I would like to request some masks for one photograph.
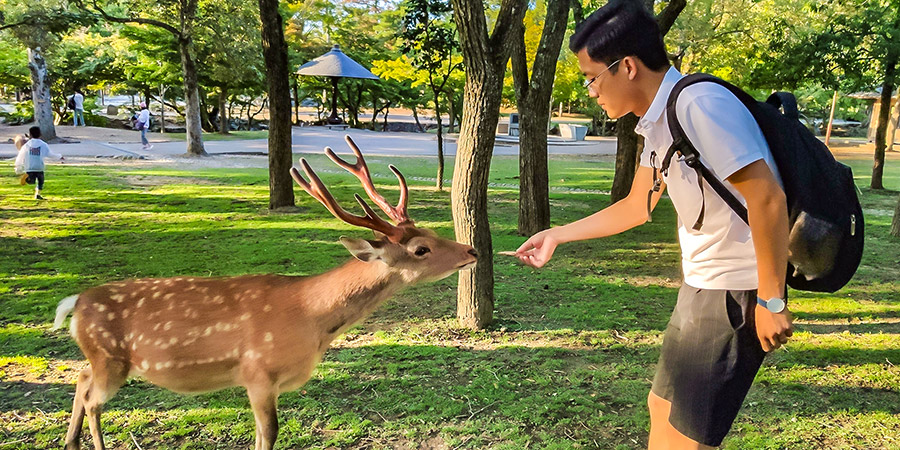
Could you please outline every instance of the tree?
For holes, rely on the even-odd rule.
[[[404,12],[398,36],[401,42],[401,50],[410,60],[413,66],[426,74],[426,82],[433,96],[435,118],[437,122],[438,166],[436,186],[438,190],[443,190],[444,165],[442,110],[440,98],[453,72],[461,67],[461,61],[454,64],[453,57],[458,47],[455,37],[456,32],[452,25],[452,9],[449,3],[444,0],[405,0],[402,6]]]
[[[76,0],[80,7],[88,11],[98,14],[105,20],[116,23],[146,25],[162,29],[170,33],[177,42],[182,69],[185,103],[185,111],[187,150],[187,156],[206,156],[202,138],[202,123],[200,109],[200,96],[194,44],[194,29],[198,8],[198,0],[176,0],[162,1],[152,5],[139,2],[129,5],[128,11],[132,13],[127,17],[115,16],[104,8],[110,7],[99,4],[97,0],[92,0],[91,5],[85,5],[82,0]],[[165,22],[165,17],[178,17],[176,25]]]
[[[642,142],[634,131],[638,121],[638,117],[630,113],[618,119],[616,124],[617,144],[616,163],[614,179],[611,195],[611,200],[615,202],[627,196],[630,191],[636,168]],[[663,10],[656,16],[662,35],[665,36],[686,4],[686,0],[670,0]],[[635,1],[642,1],[649,10],[653,10],[653,0],[631,0]]]
[[[537,20],[533,11],[526,15],[526,22],[530,22],[527,33],[524,23],[517,24],[513,49],[511,57],[517,105],[520,114],[519,165],[518,234],[529,235],[550,227],[549,187],[548,182],[548,153],[547,126],[549,121],[550,101],[558,59],[564,34],[566,29],[570,0],[548,0],[540,38],[535,51],[529,77],[526,36],[536,36]]]
[[[461,325],[472,328],[482,328],[491,323],[494,303],[493,284],[492,247],[487,211],[487,184],[498,119],[504,74],[513,32],[517,23],[521,23],[526,9],[526,0],[502,0],[496,15],[493,30],[489,35],[484,5],[481,0],[452,0],[466,74],[463,105],[463,118],[458,143],[451,197],[454,222],[457,240],[474,246],[479,255],[479,264],[472,270],[459,273],[457,317]]]
[[[60,36],[72,27],[89,23],[88,19],[82,15],[70,11],[65,4],[57,3],[53,0],[36,1],[27,5],[0,3],[0,31],[9,30],[15,38],[27,48],[28,68],[30,73],[34,114],[34,118],[41,130],[43,139],[49,141],[57,139],[52,106],[51,81],[45,55],[46,51],[57,43]]]
[[[270,210],[294,206],[293,183],[289,173],[292,162],[292,132],[288,59],[287,46],[284,35],[283,19],[280,12],[278,0],[259,0],[262,44],[266,70],[266,75],[270,104],[270,119],[268,143],[269,162]]]

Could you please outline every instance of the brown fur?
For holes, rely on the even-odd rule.
[[[476,262],[473,248],[411,226],[404,227],[401,243],[392,243],[385,237],[378,241],[348,240],[344,242],[357,258],[316,277],[293,277],[273,275],[253,275],[229,278],[193,278],[143,279],[106,284],[80,293],[74,307],[72,333],[91,365],[79,377],[66,444],[68,449],[78,449],[83,419],[87,415],[95,446],[103,448],[99,419],[102,406],[131,376],[140,376],[154,384],[177,392],[194,393],[236,386],[246,387],[257,425],[256,449],[271,449],[277,436],[276,400],[280,393],[296,389],[305,383],[335,337],[366,316],[400,288],[417,282],[440,279]],[[423,255],[415,255],[423,246],[431,250]]]

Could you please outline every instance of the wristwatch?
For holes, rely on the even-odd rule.
[[[776,314],[782,312],[785,308],[786,304],[784,300],[780,298],[776,297],[772,298],[767,301],[757,296],[757,303],[765,308],[769,311]]]

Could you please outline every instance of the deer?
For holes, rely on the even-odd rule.
[[[292,166],[290,176],[310,195],[323,204],[334,216],[348,224],[374,230],[375,239],[339,238],[353,257],[345,264],[316,276],[250,275],[220,278],[186,277],[130,280],[106,284],[60,300],[56,312],[54,329],[60,329],[71,312],[70,332],[90,364],[78,374],[71,419],[65,439],[65,449],[78,450],[85,415],[95,449],[104,449],[100,418],[102,407],[130,377],[140,377],[150,383],[175,392],[193,394],[240,386],[245,387],[255,421],[255,450],[272,450],[278,434],[277,399],[281,393],[296,390],[307,382],[333,340],[402,288],[417,283],[438,280],[475,265],[478,255],[471,246],[440,237],[432,230],[416,227],[407,212],[408,187],[402,173],[392,165],[388,166],[400,182],[400,199],[395,207],[377,192],[363,154],[349,136],[345,137],[357,160],[351,165],[326,147],[325,152],[331,160],[357,177],[371,200],[394,222],[390,223],[376,214],[359,194],[354,195],[366,215],[355,215],[344,211],[304,158],[299,161],[308,181]]]

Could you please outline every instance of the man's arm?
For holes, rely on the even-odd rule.
[[[537,268],[541,267],[549,261],[556,247],[562,243],[610,236],[627,230],[646,222],[648,218],[647,209],[647,196],[653,184],[653,171],[658,170],[640,165],[636,172],[630,192],[627,197],[604,209],[587,217],[560,227],[556,227],[537,233],[519,247],[516,254],[524,264]],[[654,193],[651,199],[651,209],[655,208],[665,188],[664,182],[659,191]]]
[[[757,160],[734,173],[726,179],[737,189],[747,202],[748,218],[757,259],[758,281],[758,296],[765,300],[775,297],[784,298],[788,253],[789,230],[786,198],[782,189],[764,160]],[[770,351],[785,343],[792,332],[790,312],[786,309],[782,313],[774,314],[757,304],[756,311],[757,333],[764,351]]]

